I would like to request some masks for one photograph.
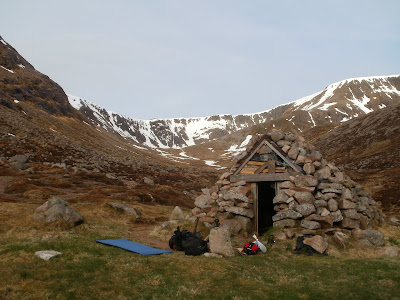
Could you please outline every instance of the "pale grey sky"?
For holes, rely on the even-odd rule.
[[[126,0],[103,1],[99,0],[1,0],[0,35],[8,42],[37,69],[59,83],[67,93],[82,97],[105,108],[130,117],[143,119],[203,116],[227,113],[231,114],[252,113],[269,109],[319,91],[331,83],[347,78],[400,74],[400,1],[318,0],[291,1],[179,0],[130,1]]]

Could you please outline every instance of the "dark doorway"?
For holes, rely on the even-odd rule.
[[[272,218],[275,213],[274,209],[273,200],[275,196],[275,182],[259,182],[258,185],[258,234],[261,235],[266,232],[269,228],[273,226]]]

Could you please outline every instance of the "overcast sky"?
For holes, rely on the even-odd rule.
[[[137,1],[119,0],[108,1],[94,0],[1,0],[0,35],[37,69],[61,85],[66,93],[79,96],[112,111],[134,118],[142,119],[203,116],[226,113],[231,114],[254,113],[272,108],[322,90],[329,84],[348,78],[378,75],[400,74],[400,1],[348,1],[300,1],[170,0]]]

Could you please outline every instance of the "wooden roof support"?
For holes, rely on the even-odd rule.
[[[249,182],[256,182],[269,181],[273,182],[278,181],[285,181],[290,179],[290,176],[294,176],[302,174],[299,172],[288,172],[284,173],[276,173],[248,174],[231,175],[230,180],[232,182],[236,182],[244,180],[244,181]]]
[[[233,175],[237,175],[240,171],[250,160],[264,144],[265,139],[264,141],[263,139],[263,142],[260,143],[259,146],[257,146],[245,160],[237,169],[234,173]]]

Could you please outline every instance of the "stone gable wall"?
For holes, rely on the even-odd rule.
[[[333,227],[349,229],[366,229],[383,221],[384,216],[378,205],[367,192],[332,163],[326,161],[313,145],[307,144],[302,137],[290,133],[286,134],[275,130],[268,135],[297,165],[303,168],[305,175],[291,176],[289,181],[278,182],[278,193],[273,199],[275,214],[273,218],[273,227],[286,228],[293,228],[297,227],[310,230],[328,229]],[[223,174],[213,187],[202,190],[203,194],[195,199],[195,207],[192,211],[193,216],[206,216],[210,218],[219,218],[224,222],[233,223],[227,220],[236,220],[236,232],[243,231],[252,232],[251,221],[254,217],[254,201],[251,197],[250,184],[244,181],[230,183],[230,177],[238,167],[241,161],[246,157],[246,152],[238,155],[236,164],[230,171]],[[237,230],[239,223],[242,227]]]

